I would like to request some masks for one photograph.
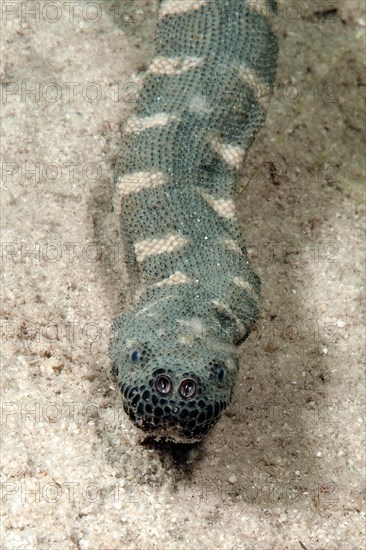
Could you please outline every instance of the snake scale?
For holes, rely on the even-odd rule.
[[[277,9],[275,0],[160,0],[155,55],[146,72],[136,111],[127,121],[123,147],[116,166],[115,195],[120,217],[123,242],[130,279],[136,282],[136,293],[133,307],[114,321],[110,347],[112,366],[122,393],[124,409],[135,424],[154,439],[190,443],[200,441],[218,420],[230,400],[239,366],[237,348],[248,336],[257,318],[260,282],[249,264],[241,228],[236,218],[234,197],[244,158],[265,118],[266,107],[274,82],[277,59],[277,41],[270,24]]]

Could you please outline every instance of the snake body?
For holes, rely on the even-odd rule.
[[[133,308],[115,321],[110,345],[112,364],[122,393],[124,409],[135,424],[154,438],[183,442],[199,441],[217,421],[230,399],[238,370],[237,348],[249,335],[258,315],[259,280],[249,265],[241,229],[235,214],[234,193],[244,158],[265,118],[266,104],[274,84],[277,55],[277,42],[269,20],[276,10],[275,0],[160,0],[155,55],[146,73],[136,112],[127,121],[123,148],[117,166],[115,188],[122,229],[123,241],[131,280],[136,282],[136,298]]]

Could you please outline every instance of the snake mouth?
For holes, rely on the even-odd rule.
[[[180,402],[178,406],[173,398],[170,400],[161,398],[156,406],[153,406],[151,402],[146,403],[141,399],[137,399],[130,401],[124,400],[124,409],[134,424],[145,432],[148,432],[150,437],[158,441],[163,440],[184,443],[192,443],[200,441],[208,432],[213,425],[218,421],[226,404],[220,401],[213,404],[207,402],[202,399],[198,400],[193,400],[186,403]]]
[[[123,382],[120,386],[123,397],[123,408],[132,421],[151,438],[159,441],[163,440],[184,443],[192,443],[200,441],[219,419],[227,404],[225,399],[216,399],[210,396],[207,388],[200,377],[191,371],[184,371],[178,376],[170,368],[160,368],[152,371],[146,378],[144,382],[137,378],[129,383]]]
[[[148,434],[153,439],[157,441],[171,441],[181,443],[194,443],[202,440],[213,425],[217,422],[218,418],[204,424],[196,424],[193,420],[183,425],[181,421],[176,421],[172,419],[161,420],[158,424],[152,423],[144,419],[136,419],[130,417],[138,427]]]

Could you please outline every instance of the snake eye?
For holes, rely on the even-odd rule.
[[[130,359],[133,364],[137,364],[140,359],[141,355],[141,354],[140,350],[136,349],[132,351],[131,351],[130,355]]]
[[[158,376],[155,382],[155,388],[160,395],[165,395],[169,394],[172,390],[172,384],[171,380],[168,376],[164,375],[159,375],[161,376]]]
[[[221,385],[225,380],[226,375],[226,371],[223,365],[219,364],[217,364],[216,366],[215,364],[214,370],[217,380]]]
[[[181,382],[181,383],[178,390],[180,395],[185,399],[189,399],[195,396],[197,392],[197,386],[196,382],[192,379],[186,379]]]

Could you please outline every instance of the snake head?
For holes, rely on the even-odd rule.
[[[111,344],[111,353],[113,369],[122,393],[124,410],[135,424],[155,440],[163,440],[184,443],[193,443],[201,440],[218,420],[230,399],[238,367],[238,361],[234,347],[193,336],[189,339],[182,337],[182,325],[176,322],[173,326],[166,323],[159,324],[157,319],[139,318],[135,315],[123,315],[115,322]]]

